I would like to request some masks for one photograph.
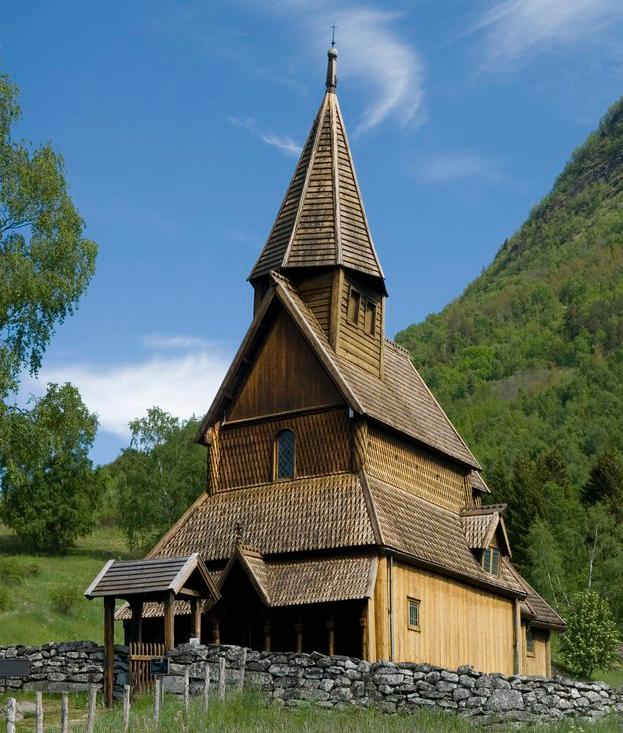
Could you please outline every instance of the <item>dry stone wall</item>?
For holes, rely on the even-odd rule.
[[[588,719],[598,718],[610,713],[623,714],[623,691],[617,691],[600,682],[583,683],[558,677],[552,678],[482,674],[469,667],[449,670],[426,664],[377,662],[373,663],[340,656],[325,656],[320,654],[266,653],[248,650],[244,681],[245,687],[257,688],[274,700],[288,706],[312,704],[327,708],[374,707],[390,713],[401,712],[408,713],[423,709],[450,712],[475,718],[484,723],[509,722],[532,722],[576,717]],[[227,686],[238,685],[242,652],[240,647],[182,645],[170,653],[170,674],[164,680],[165,690],[177,694],[183,693],[185,670],[190,667],[191,695],[202,691],[206,664],[210,665],[211,684],[217,685],[219,658],[225,657]]]
[[[0,676],[0,693],[19,690],[30,691],[40,690],[50,692],[77,692],[84,691],[92,684],[103,685],[103,648],[92,641],[78,641],[62,643],[50,643],[39,646],[17,646],[0,647],[0,660],[13,658],[26,659],[30,661],[30,673],[28,678],[13,677],[5,679]],[[128,668],[127,647],[117,646],[115,650],[115,686],[121,694],[123,685],[127,684]]]

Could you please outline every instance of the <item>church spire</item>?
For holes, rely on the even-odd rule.
[[[360,273],[372,279],[377,290],[386,295],[384,276],[373,242],[366,216],[336,91],[337,79],[337,52],[333,44],[328,51],[326,91],[268,239],[249,277],[250,283],[262,283],[272,270],[288,274],[288,270],[335,267]]]

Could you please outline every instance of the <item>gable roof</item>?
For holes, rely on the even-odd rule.
[[[470,549],[484,549],[492,545],[495,534],[499,530],[502,536],[504,545],[503,551],[508,557],[512,555],[510,543],[503,518],[506,504],[477,507],[463,511],[461,515],[463,526]]]
[[[188,556],[130,561],[109,560],[85,592],[87,599],[110,596],[124,598],[135,596],[161,595],[169,591],[183,595],[186,583],[193,577],[193,585],[197,585],[204,590],[204,597],[215,599],[219,597],[218,591],[198,553],[194,553]]]
[[[387,339],[383,346],[383,378],[372,374],[336,353],[313,313],[304,302],[293,285],[285,277],[272,272],[273,289],[265,298],[203,422],[199,436],[200,441],[207,428],[219,418],[227,403],[228,395],[232,395],[242,382],[241,373],[248,362],[248,354],[257,344],[263,333],[263,322],[275,300],[279,301],[292,318],[326,370],[345,400],[355,412],[369,417],[475,469],[480,466],[418,373],[405,350]]]
[[[509,574],[511,574],[521,586],[527,595],[521,604],[521,608],[522,616],[528,620],[532,625],[563,630],[567,627],[564,620],[534,589],[508,560],[504,559],[503,564]]]
[[[385,292],[384,277],[371,236],[356,175],[344,124],[334,85],[328,86],[267,241],[249,277],[251,281],[268,274],[272,270],[302,267],[333,266],[340,265],[377,278]],[[335,50],[329,53],[329,67],[335,74]]]

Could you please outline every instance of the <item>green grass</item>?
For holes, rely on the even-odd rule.
[[[212,698],[206,717],[199,701],[193,699],[187,716],[177,698],[166,697],[161,713],[160,727],[156,728],[152,716],[152,700],[146,697],[133,701],[130,722],[130,731],[140,733],[192,733],[234,733],[284,733],[294,731],[298,733],[420,733],[471,733],[483,730],[471,721],[448,714],[423,712],[411,715],[387,715],[371,710],[324,710],[313,706],[291,709],[270,705],[258,695],[246,693],[221,702]],[[531,733],[621,733],[621,721],[612,717],[596,723],[567,721],[554,725],[530,726]],[[95,729],[96,733],[118,733],[123,730],[121,709],[117,707],[110,712],[99,708]],[[70,717],[72,731],[84,731],[86,715],[85,695],[72,695],[70,699]],[[58,730],[60,702],[59,696],[46,695],[44,699],[46,731],[52,733]],[[30,733],[34,722],[28,718],[18,723],[17,733]],[[496,727],[496,731],[505,732],[517,729],[510,725]],[[0,696],[0,705],[5,706],[5,696]],[[35,699],[33,694],[29,698],[22,694],[21,699]]]
[[[80,541],[75,548],[63,555],[54,556],[25,552],[15,535],[0,524],[0,563],[24,570],[24,577],[21,581],[9,584],[9,609],[0,612],[0,645],[17,644],[34,645],[52,641],[91,640],[102,643],[103,637],[103,612],[101,600],[86,601],[82,594],[106,560],[113,558],[122,559],[130,556],[120,532],[113,528],[97,529],[91,536]],[[60,587],[74,589],[80,596],[70,614],[64,614],[55,608],[52,599],[55,590]]]

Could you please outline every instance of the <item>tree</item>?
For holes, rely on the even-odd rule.
[[[619,642],[617,628],[608,601],[596,591],[588,589],[575,594],[572,598],[566,613],[567,628],[561,639],[561,652],[570,671],[575,675],[587,678],[597,669],[609,670],[617,663]]]
[[[591,471],[589,478],[582,491],[582,497],[584,502],[589,505],[593,505],[602,500],[617,517],[618,521],[623,521],[623,463],[623,457],[615,448],[610,447],[599,455]]]
[[[0,440],[0,479],[1,493],[0,516],[7,525],[12,528],[29,548],[51,552],[59,552],[72,545],[77,538],[86,535],[92,530],[98,495],[97,483],[88,454],[97,430],[97,418],[86,409],[76,388],[69,384],[61,385],[49,384],[46,395],[38,400],[29,411],[14,410],[5,416],[4,427]]]
[[[7,394],[16,388],[19,374],[25,368],[36,374],[56,325],[73,312],[95,271],[96,245],[82,236],[84,225],[68,194],[62,158],[47,144],[34,149],[25,143],[12,139],[11,130],[19,118],[18,89],[6,75],[0,75],[0,431]]]
[[[206,475],[206,459],[205,450],[194,442],[199,422],[194,419],[182,421],[157,407],[149,409],[146,416],[130,423],[132,437],[130,445],[114,463],[109,466],[110,473],[117,483],[119,492],[119,522],[124,529],[130,547],[144,549],[150,546],[170,527],[198,496],[205,485]]]

